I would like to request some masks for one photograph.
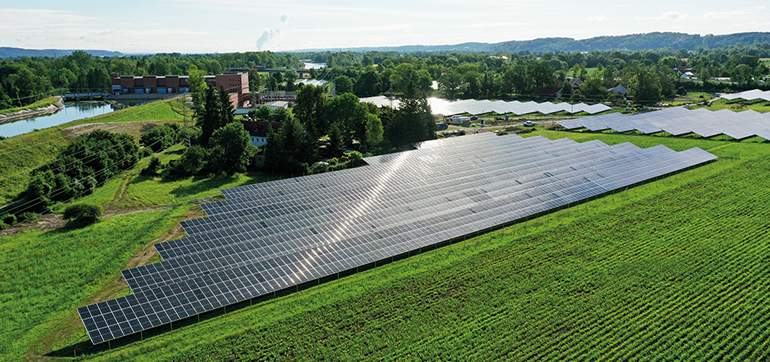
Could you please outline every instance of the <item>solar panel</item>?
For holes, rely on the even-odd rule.
[[[223,190],[227,200],[202,205],[208,217],[182,222],[188,237],[155,244],[164,261],[122,271],[133,294],[79,308],[78,312],[93,343],[101,343],[305,283],[452,240],[652,178],[713,160],[715,156],[698,149],[677,152],[661,146],[642,149],[629,143],[609,146],[599,141],[579,143],[567,138],[552,141],[543,137],[497,136],[488,133],[420,143],[417,150],[365,158],[368,166]]]
[[[682,107],[676,107],[629,116],[613,113],[604,115],[556,122],[568,129],[586,128],[592,131],[598,131],[611,129],[617,132],[625,132],[634,130],[649,134],[665,131],[673,135],[681,135],[693,133],[703,137],[711,137],[724,134],[738,140],[756,136],[768,136],[767,130],[770,130],[770,114],[763,114],[753,111],[734,112],[729,110],[710,111],[705,109],[689,110]]]
[[[584,103],[580,103],[573,105],[567,103],[563,103],[541,102],[543,103],[513,101],[509,102],[505,101],[473,100],[448,100],[440,98],[428,98],[428,102],[433,113],[447,116],[459,114],[467,114],[478,115],[492,112],[498,114],[506,114],[511,113],[517,115],[521,115],[533,113],[550,114],[562,111],[566,111],[572,114],[582,112],[586,112],[590,114],[595,114],[607,111],[612,108],[603,104],[588,105]],[[391,105],[397,109],[400,103],[397,99],[392,100],[384,96],[376,96],[374,97],[367,97],[359,99],[362,102],[370,103],[380,106]]]

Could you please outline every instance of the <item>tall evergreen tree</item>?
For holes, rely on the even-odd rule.
[[[197,125],[201,127],[201,134],[200,145],[208,145],[210,137],[213,133],[220,125],[220,121],[221,111],[219,105],[219,100],[215,91],[211,88],[205,88],[204,106],[202,112],[196,112],[197,121]]]
[[[230,96],[228,92],[221,86],[218,93],[219,101],[218,99],[219,121],[219,128],[223,127],[235,121],[234,114],[235,110],[230,100]]]

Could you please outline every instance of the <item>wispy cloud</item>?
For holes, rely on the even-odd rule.
[[[288,24],[289,16],[287,13],[284,13],[281,17],[280,19],[282,24],[286,25]]]
[[[682,14],[676,11],[668,11],[670,12],[665,12],[661,17],[661,19],[677,20],[689,18],[689,14]]]
[[[740,16],[744,16],[750,13],[749,11],[721,11],[719,12],[707,12],[703,14],[703,19],[722,19]]]
[[[609,21],[610,19],[604,15],[598,15],[596,16],[590,17],[585,19],[585,21],[590,22],[602,22]]]

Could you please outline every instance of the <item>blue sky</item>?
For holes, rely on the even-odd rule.
[[[604,35],[618,35],[659,31],[673,31],[704,35],[756,31],[770,31],[770,10],[764,1],[719,1],[703,0],[691,2],[656,1],[538,1],[530,0],[352,1],[156,0],[150,1],[138,0],[118,2],[73,0],[48,0],[18,1],[0,0],[0,46],[40,49],[99,49],[133,53],[178,52],[187,53],[238,52],[262,50],[280,51],[313,48],[343,48],[365,46],[432,45],[453,44],[472,41],[495,42],[560,36],[581,39]]]

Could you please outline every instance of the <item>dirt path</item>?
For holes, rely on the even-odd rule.
[[[26,221],[13,226],[7,229],[0,231],[0,237],[5,236],[16,235],[25,231],[32,230],[47,230],[56,229],[66,226],[67,221],[62,218],[62,214],[50,213],[52,214],[47,214],[41,215],[39,219],[34,221]],[[157,207],[153,207],[135,210],[117,211],[106,213],[101,217],[111,217],[138,213],[143,212],[173,209],[179,206],[159,206]]]

